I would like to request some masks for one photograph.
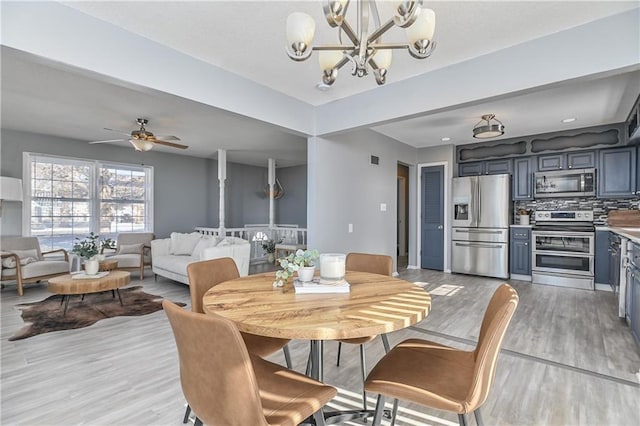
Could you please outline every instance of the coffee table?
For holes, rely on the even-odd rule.
[[[48,280],[48,291],[52,293],[62,295],[61,306],[64,302],[64,307],[63,316],[65,315],[68,307],[69,300],[72,295],[82,295],[107,291],[111,290],[113,295],[117,292],[120,303],[122,306],[122,299],[118,289],[130,283],[130,273],[126,271],[117,271],[110,271],[108,275],[100,278],[77,279],[73,279],[73,275],[69,274],[52,278]]]

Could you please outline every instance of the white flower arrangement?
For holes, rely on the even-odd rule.
[[[307,250],[298,249],[295,253],[292,253],[285,257],[278,260],[282,269],[275,272],[276,279],[273,283],[273,287],[282,287],[289,277],[291,277],[302,267],[314,266],[314,260],[319,257],[319,253],[317,249]]]

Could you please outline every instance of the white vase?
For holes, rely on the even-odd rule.
[[[99,268],[99,264],[98,260],[92,260],[94,259],[90,260],[85,260],[84,265],[85,273],[88,275],[96,275],[98,272]]]
[[[275,260],[275,256],[274,253],[268,253],[267,255],[267,259],[268,263],[273,264]]]
[[[308,282],[312,281],[314,276],[315,270],[315,266],[310,266],[306,267],[302,267],[298,269],[298,279],[303,282]]]

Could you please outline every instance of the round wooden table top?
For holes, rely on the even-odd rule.
[[[351,285],[350,293],[322,294],[296,294],[290,282],[281,288],[273,288],[274,272],[252,275],[221,283],[210,289],[203,297],[205,313],[214,313],[233,320],[241,331],[262,336],[293,339],[331,340],[362,337],[386,333],[408,327],[424,319],[430,311],[431,296],[420,287],[406,281],[383,275],[359,272],[347,272],[346,279]]]
[[[117,289],[126,285],[130,282],[130,273],[126,271],[110,271],[109,274],[101,278],[73,279],[71,274],[64,275],[48,279],[48,291],[57,294],[66,294],[68,295],[94,293]]]

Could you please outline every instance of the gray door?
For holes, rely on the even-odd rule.
[[[422,193],[421,202],[421,268],[439,270],[443,270],[444,262],[444,166],[423,167],[421,178],[421,189]]]

